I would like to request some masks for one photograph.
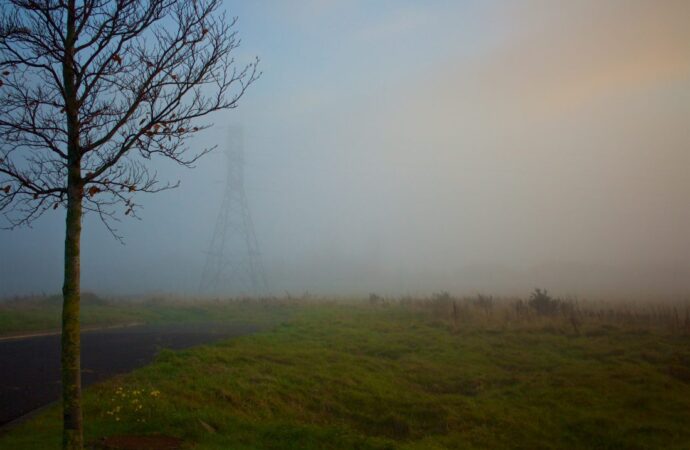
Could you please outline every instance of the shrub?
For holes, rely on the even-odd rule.
[[[384,299],[382,297],[375,293],[370,293],[369,298],[369,303],[372,305],[377,305],[382,304],[384,303]]]
[[[542,290],[538,288],[532,293],[528,302],[529,307],[533,308],[539,315],[555,315],[560,309],[561,301],[551,297],[546,289]]]

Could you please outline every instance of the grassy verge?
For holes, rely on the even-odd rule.
[[[276,320],[282,320],[287,310],[274,301],[268,309],[263,303],[255,301],[199,301],[160,299],[149,299],[142,301],[114,301],[104,300],[87,293],[82,299],[81,322],[84,329],[139,323],[156,324],[202,322],[223,322],[250,323],[254,325],[271,325]],[[61,318],[61,297],[52,296],[40,298],[19,300],[0,303],[0,337],[36,332],[59,331]]]
[[[86,436],[91,443],[103,436],[163,434],[182,438],[191,449],[426,449],[565,448],[690,449],[690,348],[687,336],[598,325],[579,334],[552,323],[528,328],[501,323],[490,326],[463,322],[455,328],[428,311],[402,305],[369,307],[353,305],[314,304],[298,307],[293,319],[267,332],[180,352],[162,352],[154,364],[86,390],[85,401]],[[0,449],[59,449],[59,411],[56,407],[0,437]]]

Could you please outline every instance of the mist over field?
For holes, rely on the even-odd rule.
[[[244,129],[246,190],[271,294],[308,292],[329,295],[422,295],[441,290],[462,294],[526,295],[539,285],[560,296],[651,298],[690,294],[690,2],[684,1],[458,2],[306,0],[301,2],[225,2],[229,14],[239,16],[240,60],[260,56],[263,75],[242,100],[239,108],[212,118],[216,125],[194,139],[190,146],[218,145],[218,150],[189,171],[162,161],[155,165],[162,179],[181,180],[180,188],[141,199],[144,206],[140,221],[126,217],[116,225],[126,244],[117,242],[93,214],[85,217],[82,247],[82,289],[122,295],[161,292],[195,295],[224,189],[225,150],[231,125]],[[64,210],[51,211],[27,229],[0,232],[0,296],[60,292],[63,266]]]

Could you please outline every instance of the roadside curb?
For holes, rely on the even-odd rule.
[[[61,330],[50,330],[48,331],[40,331],[31,333],[27,333],[18,335],[0,336],[0,342],[38,337],[52,336],[61,334]],[[85,327],[81,329],[81,332],[99,331],[111,329],[127,328],[146,324],[143,322],[131,322],[133,323],[120,324],[101,327]]]

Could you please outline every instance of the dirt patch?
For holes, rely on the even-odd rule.
[[[178,450],[182,448],[182,439],[166,436],[112,436],[102,438],[90,448],[94,450]]]

